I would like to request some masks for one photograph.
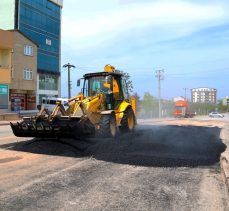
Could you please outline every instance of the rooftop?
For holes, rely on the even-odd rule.
[[[62,8],[63,6],[63,0],[48,0],[54,3]]]

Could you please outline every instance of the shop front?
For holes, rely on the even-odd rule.
[[[0,109],[8,109],[8,98],[9,100],[8,92],[9,94],[8,90],[8,86],[9,88],[8,84],[0,84]]]
[[[15,111],[18,112],[22,110],[35,110],[36,108],[36,97],[34,93],[12,93],[11,91],[10,95],[11,107],[11,111]]]

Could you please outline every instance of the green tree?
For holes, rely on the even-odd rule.
[[[133,87],[134,89],[133,85],[133,81],[132,81],[129,73],[119,70],[115,70],[118,72],[123,74],[126,81],[127,86],[129,94],[132,94],[133,92]]]
[[[225,105],[223,104],[223,100],[219,100],[218,106],[217,107],[219,112],[226,113],[224,112],[229,112],[229,105]]]
[[[158,106],[157,99],[150,94],[149,92],[145,92],[144,95],[143,99],[141,103],[141,109],[142,117],[147,118],[151,118],[156,116],[158,112]]]
[[[136,91],[133,95],[136,99],[137,103],[141,102],[140,101],[140,97]]]
[[[217,106],[216,104],[202,103],[195,103],[189,102],[189,111],[194,112],[196,112],[197,115],[207,115],[211,112],[216,110]]]

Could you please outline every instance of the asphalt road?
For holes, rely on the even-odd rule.
[[[140,121],[135,133],[122,135],[117,140],[103,139],[92,139],[85,142],[70,140],[65,140],[61,142],[55,142],[51,140],[43,140],[16,138],[12,135],[9,126],[0,126],[0,210],[164,210],[229,210],[228,203],[228,197],[222,175],[220,171],[219,160],[220,153],[226,149],[220,138],[223,123],[215,121],[207,121],[201,120],[199,126],[197,120],[182,120],[178,122],[170,120],[170,122],[159,122]]]

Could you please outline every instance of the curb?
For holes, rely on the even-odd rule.
[[[229,156],[229,150],[226,150],[225,152],[221,154],[220,163],[220,164],[224,178],[227,188],[228,194],[229,192],[229,157],[225,155],[228,154]]]
[[[227,159],[223,156],[221,156],[220,160],[220,164],[223,174],[227,188],[228,194],[229,192],[229,164]]]
[[[224,152],[222,154],[221,152],[220,159],[220,163],[221,171],[222,171],[225,182],[227,188],[227,192],[229,195],[229,139],[228,141],[229,135],[229,124],[228,124],[223,127],[223,133],[221,134],[221,138],[222,142],[226,145],[226,148]]]
[[[6,122],[2,123],[0,121],[0,128],[1,126],[10,125],[10,122]]]

